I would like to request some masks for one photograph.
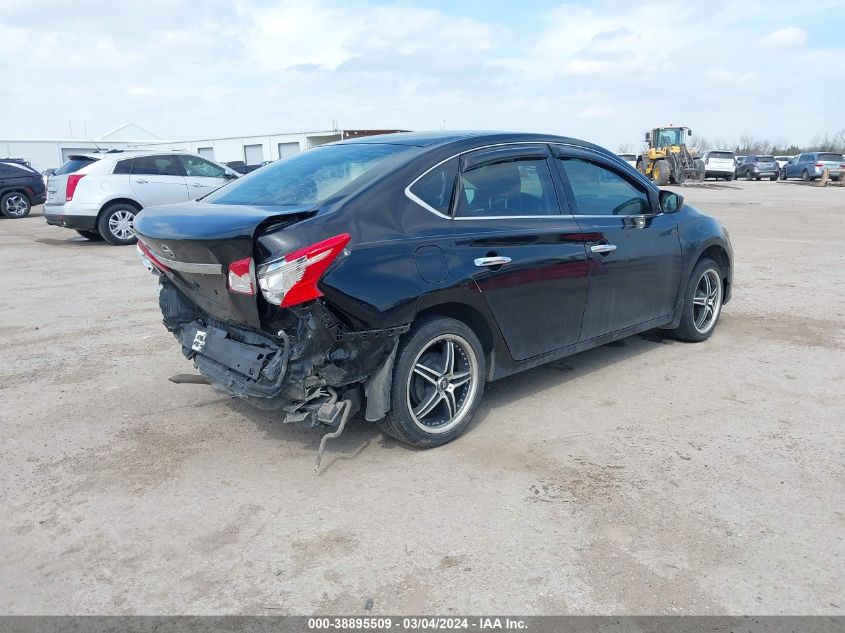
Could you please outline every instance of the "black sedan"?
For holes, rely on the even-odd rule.
[[[660,190],[610,151],[575,139],[535,134],[438,132],[369,137],[325,145],[276,162],[227,185],[200,201],[143,210],[134,220],[143,262],[159,279],[163,321],[201,373],[220,390],[265,408],[277,408],[288,421],[304,421],[342,430],[348,416],[359,408],[388,434],[416,446],[431,447],[451,441],[467,428],[482,398],[485,383],[652,328],[670,329],[682,341],[702,341],[711,335],[732,289],[732,250],[726,230],[717,220],[686,204],[678,193]]]

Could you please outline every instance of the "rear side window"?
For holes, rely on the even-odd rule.
[[[132,171],[132,175],[149,175],[172,176],[179,176],[181,173],[178,168],[174,157],[169,155],[157,155],[155,156],[148,156],[136,157],[133,162]]]
[[[820,153],[818,159],[818,160],[823,162],[827,161],[832,162],[840,162],[843,160],[843,156],[839,154],[829,153]]]
[[[549,168],[545,159],[534,158],[482,164],[461,174],[461,189],[458,202],[457,217],[519,216],[556,215],[559,211]]]
[[[131,158],[126,160],[122,160],[117,162],[113,171],[113,174],[130,174],[131,172],[133,160]]]
[[[410,192],[426,204],[442,214],[448,215],[450,208],[458,166],[458,159],[454,158],[434,168],[414,183],[410,188]]]
[[[598,164],[575,158],[560,158],[559,162],[570,185],[578,207],[577,215],[644,215],[653,213],[646,191],[634,185],[616,173]]]
[[[220,204],[272,206],[295,206],[319,203],[329,199],[348,187],[361,184],[377,175],[380,168],[400,154],[415,150],[410,146],[375,143],[352,143],[317,147],[277,161],[259,170],[250,173],[204,198],[205,202]]]
[[[62,175],[74,173],[97,161],[93,159],[81,157],[69,159],[54,172],[54,175]]]

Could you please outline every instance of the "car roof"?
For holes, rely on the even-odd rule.
[[[113,158],[116,160],[141,156],[158,155],[167,155],[194,154],[187,150],[168,150],[164,149],[160,150],[129,150],[110,150],[99,152],[79,153],[68,155],[67,160],[77,159],[101,160],[108,158]]]
[[[386,134],[361,137],[339,141],[332,144],[347,144],[370,143],[404,145],[423,147],[429,147],[471,140],[491,142],[544,142],[567,143],[594,148],[593,144],[568,137],[536,133],[527,133],[500,131],[423,131]]]

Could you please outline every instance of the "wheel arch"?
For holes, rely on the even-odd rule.
[[[110,199],[103,203],[100,209],[97,214],[97,222],[98,222],[103,213],[111,206],[115,204],[120,203],[128,204],[135,207],[139,211],[143,209],[142,205],[135,200],[130,198],[122,197]]]
[[[727,303],[731,295],[732,275],[732,261],[727,249],[724,245],[718,242],[713,242],[705,246],[694,260],[689,274],[703,258],[709,258],[716,262],[720,267],[722,271],[723,289],[723,303]]]
[[[4,188],[0,190],[0,198],[8,194],[16,193],[25,196],[31,205],[34,206],[34,204],[32,196],[25,186],[21,185],[11,185]]]
[[[483,314],[474,307],[464,303],[452,302],[446,302],[429,306],[417,312],[414,319],[414,323],[427,316],[440,316],[453,318],[464,323],[471,328],[478,338],[488,359],[495,347],[495,339],[489,323]]]

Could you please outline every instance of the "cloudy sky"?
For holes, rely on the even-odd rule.
[[[622,143],[638,147],[643,129],[659,124],[682,122],[709,139],[736,140],[742,133],[806,144],[814,135],[845,129],[845,0],[786,2],[695,2],[600,0],[589,2],[454,0],[450,2],[353,0],[155,0],[87,1],[1,0],[0,7],[0,74],[4,85],[0,114],[0,138],[37,138],[89,134],[95,137],[129,120],[168,140],[324,129],[336,121],[341,128],[500,129],[559,133],[588,139],[617,150]]]

